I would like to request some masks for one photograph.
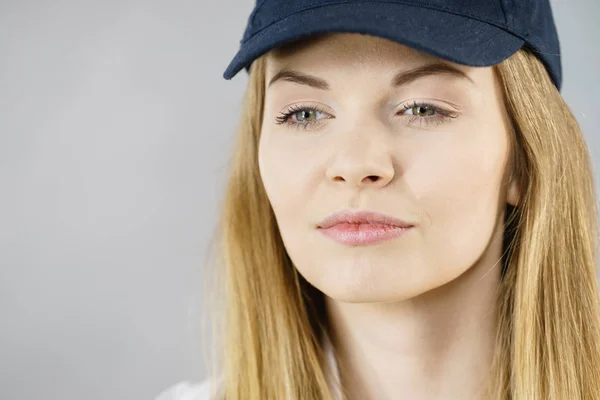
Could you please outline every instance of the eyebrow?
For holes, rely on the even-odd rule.
[[[455,76],[466,79],[475,85],[475,82],[464,72],[450,65],[442,63],[432,63],[409,70],[397,73],[390,82],[390,87],[395,88],[412,82],[416,80],[427,76],[445,74]],[[308,86],[322,90],[330,90],[329,84],[324,80],[315,76],[284,68],[277,73],[269,82],[268,87],[272,86],[277,80],[282,80]]]

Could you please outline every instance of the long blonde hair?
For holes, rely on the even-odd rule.
[[[495,358],[490,372],[489,399],[500,400],[577,400],[600,399],[600,305],[596,272],[597,212],[589,154],[578,124],[538,58],[525,48],[494,67],[504,92],[505,106],[512,123],[511,156],[520,190],[519,204],[515,207],[507,205],[501,282],[498,292],[499,315]],[[231,164],[210,266],[214,278],[209,286],[212,335],[217,351],[208,367],[211,375],[221,377],[220,398],[231,400],[311,400],[333,400],[326,377],[331,372],[320,343],[327,326],[323,295],[298,274],[283,245],[274,215],[260,177],[257,158],[265,94],[265,56],[251,66],[235,148]]]

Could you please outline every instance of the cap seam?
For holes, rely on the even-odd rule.
[[[380,3],[398,5],[405,5],[417,8],[424,8],[464,17],[468,17],[478,21],[486,23],[504,30],[513,35],[521,39],[525,40],[522,36],[514,32],[506,25],[501,25],[465,12],[460,13],[441,7],[437,7],[426,5],[416,5],[412,3],[393,1],[395,2],[379,0],[371,0],[370,3]],[[314,9],[336,5],[354,3],[364,3],[364,1],[356,0],[343,0],[345,1],[329,2],[326,4],[319,4],[312,7],[308,7],[293,13],[281,19],[276,20],[254,32],[246,39],[241,42],[243,44],[250,40],[272,25],[289,18],[300,13]],[[267,1],[265,0],[262,1],[261,6]]]
[[[258,12],[262,7],[267,0],[257,0],[257,3],[255,7],[250,16],[249,23],[250,21],[250,25],[252,25],[254,24],[254,20]]]
[[[500,6],[503,12],[506,26],[508,27],[510,24],[508,20],[509,16],[508,18],[507,8],[505,5],[506,0],[499,0]]]

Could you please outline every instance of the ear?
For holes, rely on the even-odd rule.
[[[517,206],[519,204],[520,196],[520,189],[518,185],[517,180],[512,174],[508,184],[507,199],[506,198],[507,203],[513,206]]]

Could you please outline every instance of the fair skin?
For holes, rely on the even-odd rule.
[[[509,182],[509,128],[493,68],[474,68],[451,63],[388,40],[366,35],[336,33],[293,47],[292,51],[272,52],[268,55],[265,105],[259,149],[260,172],[287,251],[298,272],[325,295],[332,338],[339,361],[341,381],[351,400],[412,399],[479,399],[492,360],[496,325],[494,297],[500,278],[503,220],[506,203],[517,205],[518,191],[515,182]],[[322,234],[317,227],[321,219],[340,209],[372,210],[399,218],[414,225],[405,235],[372,245],[343,245]],[[390,82],[396,74],[434,63],[452,67],[460,72],[433,72],[393,87]],[[284,78],[268,84],[283,67],[324,80],[319,88]],[[453,119],[429,108],[413,107],[413,103],[430,103]],[[281,117],[292,106],[297,110],[287,118]]]

